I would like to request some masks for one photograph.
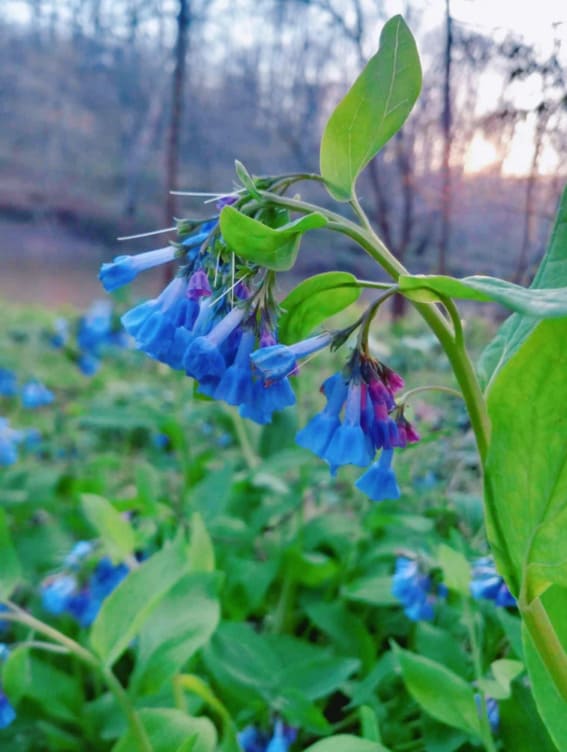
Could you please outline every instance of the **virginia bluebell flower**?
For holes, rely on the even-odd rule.
[[[369,497],[372,501],[381,501],[389,499],[396,499],[400,497],[400,491],[395,474],[391,467],[393,453],[393,449],[383,449],[377,462],[373,463],[367,471],[355,482],[355,486]]]
[[[0,729],[6,728],[14,721],[16,717],[16,713],[13,707],[8,699],[2,690],[0,690]]]
[[[332,341],[333,337],[332,333],[324,333],[288,346],[277,344],[259,349],[251,355],[253,366],[262,376],[265,382],[269,383],[291,375],[296,372],[298,365],[297,361],[328,346]]]
[[[500,723],[499,708],[497,700],[491,697],[485,697],[486,708],[486,712],[491,730],[493,733],[497,733]],[[474,697],[477,707],[479,715],[482,713],[482,699],[481,694],[475,693]]]
[[[60,615],[66,611],[69,599],[77,589],[77,580],[73,575],[63,573],[52,576],[43,582],[41,588],[42,607],[49,613],[56,615]]]
[[[8,419],[0,416],[0,466],[8,466],[14,464],[18,458],[18,446],[25,438],[25,432],[11,428]]]
[[[69,569],[77,569],[84,561],[94,550],[94,544],[90,541],[78,541],[64,559],[64,566]]]
[[[3,662],[9,657],[10,653],[10,646],[5,643],[0,643],[0,662]]]
[[[0,397],[12,397],[17,395],[18,391],[17,378],[14,372],[0,367]]]
[[[27,409],[34,409],[49,405],[53,402],[55,398],[52,392],[43,384],[36,380],[32,380],[23,385],[21,392],[21,398],[23,406]]]
[[[55,330],[50,338],[51,345],[55,348],[62,348],[67,344],[70,334],[69,327],[69,323],[66,318],[58,317],[55,322]]]
[[[88,352],[80,353],[77,363],[80,371],[87,376],[92,376],[96,374],[100,368],[101,364],[101,360]]]
[[[142,272],[171,261],[175,258],[177,251],[173,245],[142,253],[134,256],[130,255],[121,255],[117,257],[110,263],[104,263],[100,269],[99,278],[105,290],[111,292],[132,281]]]
[[[404,606],[404,612],[411,621],[425,621],[433,619],[434,613],[433,606],[437,596],[443,596],[446,591],[442,585],[434,585],[430,576],[422,571],[417,559],[399,556],[396,560],[391,592]]]
[[[512,607],[516,606],[516,600],[510,592],[502,577],[498,574],[493,560],[489,555],[478,559],[473,565],[470,587],[471,595],[477,599],[485,599],[492,600],[496,606],[505,607]]]
[[[95,356],[98,356],[105,345],[109,344],[112,336],[112,307],[109,301],[103,300],[98,300],[93,303],[79,321],[77,336],[77,344],[81,352],[85,352]]]
[[[253,726],[249,726],[238,733],[238,740],[243,752],[289,752],[290,747],[297,735],[297,730],[284,724],[281,720],[276,721],[276,722],[271,736]]]

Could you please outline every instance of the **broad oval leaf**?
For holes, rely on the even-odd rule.
[[[486,384],[520,347],[538,324],[538,320],[518,314],[513,314],[504,323],[493,340],[487,347],[481,357],[478,367],[479,374],[482,382]],[[562,195],[553,229],[545,255],[532,282],[531,287],[542,289],[567,287],[567,188],[565,188]]]
[[[415,41],[402,16],[398,15],[386,22],[381,34],[378,52],[372,57],[349,91],[333,112],[326,126],[321,143],[320,164],[321,173],[333,198],[340,201],[348,201],[353,197],[354,185],[359,174],[390,138],[400,129],[410,112],[421,90],[422,77],[420,61]]]
[[[567,390],[567,350],[564,344],[567,340],[567,320],[542,322],[518,351],[497,374],[488,395],[488,407],[492,430],[485,471],[485,491],[487,511],[487,530],[500,570],[517,596],[522,588],[528,603],[553,583],[567,586],[567,565],[565,559],[565,540],[567,536]]]
[[[108,666],[112,665],[121,655],[166,594],[188,571],[187,545],[180,534],[173,543],[168,544],[126,577],[105,601],[93,625],[91,635],[91,644],[95,651]]]
[[[150,741],[152,752],[216,752],[217,734],[214,726],[209,719],[191,717],[179,710],[160,708],[145,708],[139,711],[139,717]],[[140,752],[139,742],[129,729],[113,748],[111,752]]]
[[[477,738],[481,738],[481,730],[478,710],[474,698],[474,692],[470,684],[444,666],[431,660],[404,650],[397,648],[396,652],[406,687],[417,703],[429,714],[438,720],[450,726],[466,731]]]
[[[361,290],[354,275],[346,272],[327,272],[310,277],[298,284],[286,297],[281,303],[283,314],[280,318],[278,326],[279,340],[284,344],[289,344],[301,340],[328,318],[345,309],[359,298]]]
[[[307,748],[304,752],[388,752],[387,748],[377,742],[372,741],[345,734],[340,734],[319,741]]]
[[[277,228],[273,228],[255,219],[240,212],[232,206],[225,206],[220,214],[220,226],[223,237],[228,247],[238,256],[246,260],[275,271],[284,271],[293,267],[298,253],[301,236],[306,230],[321,228],[327,224],[327,220],[322,214],[312,213]]]
[[[135,541],[134,532],[128,520],[112,506],[110,502],[103,497],[92,494],[84,494],[81,499],[82,508],[85,516],[100,536],[103,544],[114,564],[124,561],[134,553]]]
[[[398,281],[400,291],[410,298],[423,302],[432,302],[439,299],[439,295],[447,297],[486,302],[497,302],[514,311],[536,318],[559,318],[567,316],[567,287],[541,289],[527,288],[496,278],[485,276],[473,276],[460,279],[441,275],[401,275]]]

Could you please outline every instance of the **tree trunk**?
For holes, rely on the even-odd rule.
[[[445,71],[443,97],[443,108],[442,119],[443,141],[442,179],[441,196],[441,226],[439,244],[438,269],[439,274],[445,274],[447,269],[447,259],[450,237],[451,211],[452,205],[451,167],[450,160],[451,156],[452,136],[451,89],[451,70],[453,37],[452,32],[452,20],[450,12],[450,0],[446,0],[446,35],[445,58]]]

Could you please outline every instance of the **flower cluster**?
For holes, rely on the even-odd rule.
[[[333,475],[339,467],[349,464],[369,468],[356,482],[355,486],[374,501],[399,498],[400,491],[391,465],[394,447],[404,447],[419,440],[419,436],[403,414],[403,409],[396,405],[395,395],[404,385],[403,379],[389,368],[358,348],[353,354],[344,370],[333,375],[323,383],[321,390],[327,401],[325,408],[310,421],[296,436],[297,443],[328,462]],[[251,356],[255,365],[268,380],[289,374],[296,365],[294,357],[298,351],[302,355],[329,343],[329,339],[324,334],[288,348],[282,346],[269,348],[270,354],[257,353]],[[381,451],[378,460],[374,460],[377,451]]]
[[[13,398],[19,396],[23,407],[27,409],[34,409],[52,404],[55,398],[52,392],[42,383],[36,379],[29,380],[20,387],[18,383],[17,375],[12,371],[4,368],[0,368],[0,397]]]
[[[255,726],[249,726],[242,730],[238,735],[238,740],[243,752],[287,752],[297,735],[296,729],[285,725],[281,721],[277,721],[271,735],[258,730]]]
[[[46,579],[41,585],[41,596],[43,608],[49,613],[56,615],[69,614],[83,627],[89,627],[96,617],[103,602],[128,574],[130,570],[125,564],[113,565],[109,558],[104,557],[99,561],[86,581],[82,581],[76,571],[92,551],[92,544],[80,541],[67,556],[65,560],[65,570]]]
[[[396,559],[395,566],[395,571],[392,581],[391,593],[404,605],[404,612],[411,621],[426,621],[434,618],[434,605],[437,599],[445,597],[447,592],[443,584],[436,583],[429,573],[424,572],[418,559],[401,556]]]
[[[516,601],[514,597],[510,592],[502,577],[498,574],[493,559],[489,556],[478,558],[474,563],[472,573],[472,580],[470,584],[471,595],[475,598],[492,600],[496,606],[505,607],[512,607],[516,606]]]
[[[237,407],[242,416],[261,424],[270,423],[273,413],[296,403],[290,379],[297,374],[300,360],[325,348],[340,346],[363,320],[346,332],[323,333],[289,345],[279,344],[277,330],[278,308],[273,296],[274,273],[266,269],[239,261],[227,251],[219,231],[217,216],[205,221],[178,225],[179,243],[135,256],[123,255],[102,266],[100,278],[106,290],[111,291],[130,282],[142,271],[176,260],[180,263],[178,273],[156,299],[143,302],[126,313],[121,320],[126,331],[134,338],[137,347],[151,357],[177,370],[183,371],[198,383],[198,392]],[[395,395],[403,386],[402,377],[368,354],[366,343],[360,340],[344,371],[331,376],[321,387],[328,405],[297,434],[297,443],[328,462],[332,475],[342,466],[351,464],[367,469],[355,485],[374,501],[399,498],[400,492],[392,466],[393,449],[418,441],[419,437],[396,401]]]
[[[117,328],[110,301],[100,300],[94,302],[86,312],[79,319],[74,330],[76,337],[76,346],[71,345],[71,329],[69,323],[66,319],[58,318],[55,323],[55,330],[50,337],[50,342],[53,347],[60,349],[65,349],[84,375],[92,376],[99,370],[102,356],[108,347],[126,347],[127,339],[123,331]]]

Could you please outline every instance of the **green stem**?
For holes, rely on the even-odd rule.
[[[525,625],[535,646],[553,681],[562,698],[567,702],[567,655],[563,646],[558,637],[546,611],[540,599],[536,598],[527,605],[522,597],[519,604]]]
[[[464,604],[463,615],[469,636],[475,676],[478,686],[478,692],[481,698],[481,706],[479,714],[480,718],[482,741],[487,752],[496,752],[488,715],[485,692],[478,683],[483,677],[481,650],[479,644],[473,615],[471,612],[469,598],[463,598]]]
[[[150,741],[138,715],[125,690],[109,668],[104,667],[94,655],[75,641],[52,627],[37,619],[10,601],[3,601],[13,610],[2,613],[2,620],[11,621],[22,624],[52,640],[62,646],[84,663],[102,674],[108,687],[122,708],[129,722],[132,734],[137,741],[140,752],[153,752]]]
[[[253,448],[248,435],[243,419],[235,409],[228,410],[231,417],[244,459],[249,469],[253,470],[259,466],[260,461]]]
[[[414,302],[415,307],[438,338],[451,364],[466,403],[483,465],[486,458],[490,431],[490,422],[480,386],[464,344],[458,336],[454,336],[446,319],[435,305]],[[407,269],[394,256],[375,233],[367,220],[362,227],[340,215],[309,203],[261,191],[262,198],[266,201],[300,213],[318,212],[324,214],[328,220],[327,228],[348,236],[358,244],[396,281],[400,275],[408,273]]]

